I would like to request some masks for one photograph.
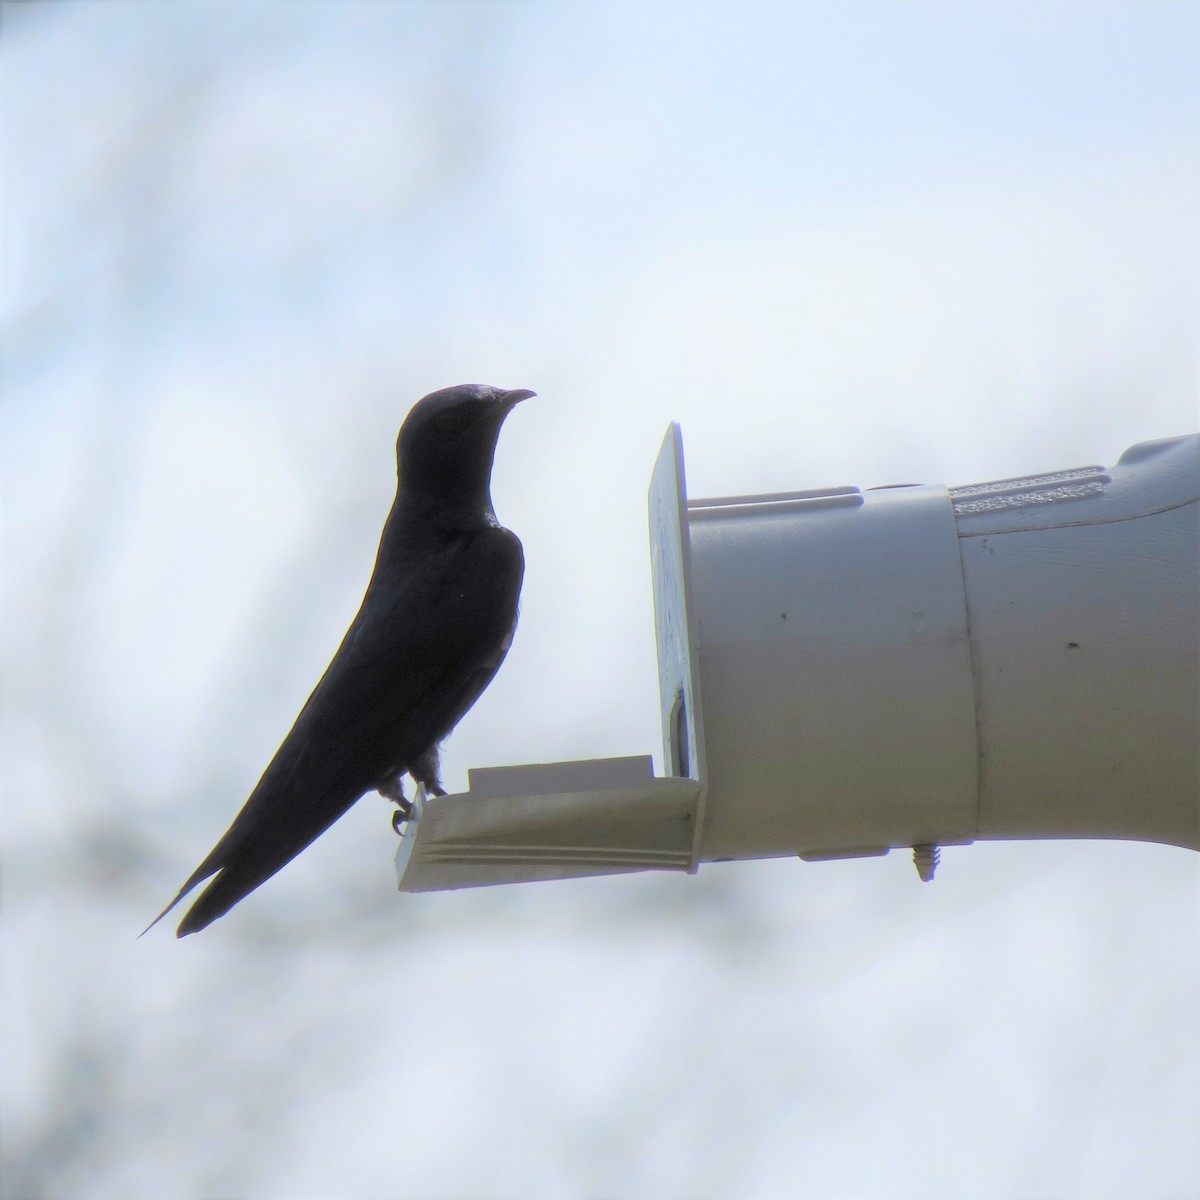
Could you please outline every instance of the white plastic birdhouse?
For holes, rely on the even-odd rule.
[[[686,497],[680,428],[671,426],[655,467],[650,490],[650,530],[666,774],[653,777],[650,756],[472,770],[469,792],[419,802],[396,858],[401,890],[414,891],[653,869],[695,870],[702,861],[798,855],[806,859],[864,856],[912,846],[922,878],[931,877],[938,847],[977,839],[1108,838],[1156,841],[1200,850],[1200,435],[1139,444],[1111,468],[1089,467],[971,486],[846,487],[692,501]]]

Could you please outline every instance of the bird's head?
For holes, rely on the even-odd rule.
[[[499,431],[505,418],[515,405],[537,393],[525,389],[508,390],[484,385],[469,384],[446,388],[427,395],[412,408],[402,426],[397,441],[397,461],[401,495],[407,502],[464,512],[491,511],[490,476]]]

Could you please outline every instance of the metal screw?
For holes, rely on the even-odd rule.
[[[933,880],[936,869],[940,859],[940,848],[934,844],[921,844],[913,847],[913,861],[922,882],[929,882]]]

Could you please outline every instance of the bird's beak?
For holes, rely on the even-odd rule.
[[[503,392],[499,398],[506,408],[510,409],[522,401],[529,398],[535,397],[537,393],[531,390],[525,389],[516,389]]]

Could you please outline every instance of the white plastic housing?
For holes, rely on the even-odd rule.
[[[1200,850],[1200,435],[1145,443],[1128,450],[1113,468],[1091,467],[970,486],[844,487],[770,495],[687,500],[679,428],[671,426],[655,467],[650,494],[651,542],[666,777],[653,778],[649,757],[472,770],[470,792],[419,803],[396,859],[401,890],[413,891],[652,869],[695,870],[701,861],[794,855],[810,859],[880,854],[892,847],[918,847],[922,879],[932,872],[932,846],[976,840],[1063,837],[1151,840]]]
[[[1136,444],[1110,469],[1091,467],[1040,477],[952,489],[964,575],[975,674],[979,762],[978,838],[1068,837],[1142,840],[1200,848],[1200,435]]]
[[[699,678],[708,787],[700,856],[704,860],[798,854],[809,858],[878,853],[890,847],[963,842],[981,838],[1123,838],[1200,846],[1200,436],[1134,446],[1112,470],[1094,467],[960,488],[913,486],[862,491],[852,488],[687,502],[692,578],[699,633]]]

